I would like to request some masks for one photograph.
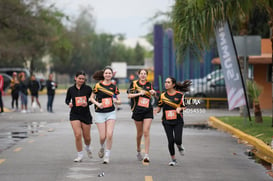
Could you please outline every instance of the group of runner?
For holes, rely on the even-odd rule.
[[[70,108],[70,121],[74,134],[77,153],[77,157],[73,160],[80,163],[83,159],[83,149],[82,136],[84,141],[86,151],[89,158],[92,158],[90,129],[93,122],[92,116],[90,112],[89,105],[94,104],[95,108],[95,123],[98,129],[101,148],[99,149],[98,156],[103,159],[103,164],[108,164],[110,161],[110,157],[113,140],[113,134],[116,118],[115,106],[121,104],[118,86],[112,83],[113,71],[111,67],[105,67],[104,69],[94,73],[93,78],[98,81],[93,88],[85,84],[86,78],[86,74],[83,72],[76,73],[75,78],[75,84],[68,89],[67,92],[65,102]],[[175,144],[179,152],[183,156],[184,150],[182,143],[182,137],[184,121],[183,118],[183,111],[186,106],[184,102],[184,96],[183,92],[188,91],[191,82],[185,80],[183,83],[177,82],[174,78],[170,77],[166,78],[165,83],[165,89],[167,90],[160,95],[157,108],[153,109],[151,102],[151,98],[156,95],[156,91],[153,88],[151,83],[146,80],[147,79],[148,71],[144,69],[138,70],[138,80],[134,80],[127,91],[128,97],[131,101],[132,119],[134,120],[136,128],[136,143],[137,159],[144,162],[150,162],[149,154],[150,138],[150,127],[155,114],[156,114],[163,110],[162,119],[162,123],[165,130],[168,141],[168,146],[171,159],[170,166],[176,165],[175,150]],[[144,135],[144,143],[145,151],[144,158],[141,152],[141,140]]]

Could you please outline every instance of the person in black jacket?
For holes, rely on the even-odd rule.
[[[92,88],[89,86],[85,84],[86,78],[85,73],[83,72],[77,72],[75,78],[75,84],[69,88],[68,88],[66,96],[65,103],[71,108],[70,113],[70,121],[74,134],[75,138],[76,148],[78,152],[78,155],[76,159],[74,159],[74,162],[81,162],[83,158],[82,137],[83,137],[85,145],[86,145],[85,148],[87,152],[89,158],[92,158],[92,154],[90,146],[91,140],[90,132],[92,121],[92,117],[90,112],[89,105],[91,105],[91,102],[89,100],[90,97],[92,92]]]
[[[35,99],[38,106],[39,106],[41,113],[42,111],[41,105],[38,98],[38,93],[40,89],[40,84],[36,79],[35,75],[33,74],[31,77],[30,84],[29,82],[29,87],[31,95],[31,107],[33,112],[34,110],[33,111],[34,107],[34,99]]]
[[[49,74],[48,80],[46,81],[47,93],[48,98],[47,107],[47,111],[51,113],[53,113],[53,102],[55,95],[55,91],[57,87],[57,83],[53,80],[53,74]]]

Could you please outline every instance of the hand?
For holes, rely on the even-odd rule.
[[[115,98],[113,98],[113,100],[114,104],[119,105],[121,104],[121,101]]]
[[[73,106],[72,102],[69,103],[69,108],[72,108]]]
[[[104,104],[100,103],[95,104],[98,106],[96,107],[100,107],[98,108],[103,109],[103,105]]]
[[[185,109],[185,107],[177,107],[176,110],[177,114],[180,114],[181,111]]]
[[[155,95],[156,93],[156,91],[155,90],[151,90],[149,91],[151,95]]]

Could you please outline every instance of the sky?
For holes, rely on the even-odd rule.
[[[56,4],[54,5],[66,14],[72,17],[72,18],[77,16],[81,7],[90,7],[90,10],[95,17],[96,23],[96,31],[99,33],[103,32],[107,33],[116,34],[120,33],[125,34],[126,38],[131,39],[136,39],[150,32],[153,27],[151,23],[144,23],[150,18],[154,16],[156,12],[161,11],[165,12],[171,10],[171,6],[175,3],[175,0],[46,0],[47,2]]]

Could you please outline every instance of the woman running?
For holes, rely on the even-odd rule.
[[[90,146],[91,140],[90,132],[92,121],[92,117],[90,112],[89,105],[91,105],[91,101],[88,101],[92,92],[92,88],[89,86],[85,84],[86,78],[86,76],[84,72],[77,72],[75,78],[75,84],[68,89],[66,96],[65,103],[71,108],[70,113],[70,121],[74,134],[76,147],[77,151],[77,156],[75,160],[74,158],[74,162],[81,162],[83,158],[83,154],[82,137],[83,137],[85,145],[85,149],[87,152],[89,158],[92,158],[92,154]]]
[[[135,122],[137,133],[136,137],[137,149],[137,159],[141,161],[142,160],[145,162],[150,162],[149,156],[150,134],[150,129],[153,117],[153,108],[151,104],[151,95],[155,95],[156,92],[154,91],[152,86],[150,82],[147,82],[146,78],[147,80],[148,71],[144,69],[139,69],[138,74],[139,79],[132,82],[128,91],[128,96],[131,100],[132,118]],[[143,134],[144,136],[145,154],[143,159],[141,152],[141,141]]]
[[[114,104],[120,104],[119,90],[116,85],[112,84],[113,71],[110,67],[106,67],[101,71],[97,71],[93,76],[94,79],[99,81],[94,87],[93,92],[90,98],[91,102],[95,104],[95,122],[97,126],[99,132],[100,140],[101,147],[98,154],[100,158],[104,158],[103,163],[108,164],[110,160],[110,154],[112,146],[113,138],[113,134],[116,117],[116,113]],[[105,147],[105,141],[106,143],[106,150]],[[113,98],[114,96],[115,94],[115,98]]]
[[[162,93],[159,100],[158,104],[158,108],[156,109],[156,113],[160,113],[162,107],[163,109],[162,123],[165,130],[168,141],[168,147],[171,158],[171,162],[168,165],[173,166],[177,164],[177,162],[175,156],[175,150],[174,145],[176,144],[177,148],[181,155],[185,154],[183,153],[184,149],[182,145],[182,136],[184,123],[183,116],[183,110],[185,109],[184,98],[184,94],[181,92],[185,92],[189,90],[189,86],[191,85],[191,81],[184,81],[183,84],[177,82],[175,81],[177,80],[172,77],[168,77],[165,81],[165,86],[166,92]]]

